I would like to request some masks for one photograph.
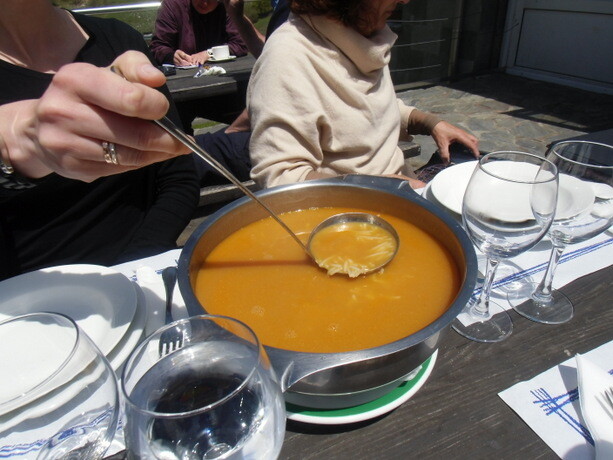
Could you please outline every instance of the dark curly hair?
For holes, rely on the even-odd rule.
[[[291,11],[296,14],[304,14],[318,16],[325,16],[339,21],[347,27],[351,27],[362,33],[370,32],[372,25],[369,19],[370,15],[365,13],[370,7],[368,0],[291,0],[290,5]]]

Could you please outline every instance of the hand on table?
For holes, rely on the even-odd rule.
[[[198,63],[194,62],[193,61],[192,56],[188,54],[181,50],[176,50],[173,56],[173,64],[176,66],[188,66],[193,65]]]
[[[436,143],[441,157],[445,164],[450,162],[449,146],[454,142],[458,142],[464,145],[470,150],[471,150],[475,158],[480,158],[480,153],[478,147],[478,139],[471,134],[445,121],[440,121],[433,127],[431,135]]]
[[[191,55],[191,58],[192,64],[203,64],[209,60],[210,56],[207,51],[203,51],[198,53]]]
[[[2,157],[9,160],[18,173],[30,178],[39,178],[54,172],[69,178],[90,182],[98,178],[135,169],[179,155],[188,153],[188,149],[150,121],[164,116],[170,104],[165,96],[154,88],[164,84],[166,78],[141,52],[129,51],[120,56],[112,64],[119,75],[107,69],[83,63],[74,63],[62,67],[54,77],[49,87],[40,99],[21,101],[0,106],[0,118],[12,122],[0,124],[0,133],[4,141]],[[118,164],[109,163],[102,142],[114,143]]]

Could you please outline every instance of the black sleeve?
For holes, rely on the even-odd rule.
[[[176,241],[191,219],[198,204],[200,187],[194,164],[193,155],[185,155],[157,164],[155,202],[145,217],[143,222],[125,251],[120,257],[117,263],[136,259],[156,254],[168,250],[176,248]]]
[[[271,16],[266,32],[266,39],[282,24],[287,21],[290,12],[288,4],[286,0],[279,0],[277,5]]]

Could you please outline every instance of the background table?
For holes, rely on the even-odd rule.
[[[168,76],[167,85],[180,114],[184,129],[191,132],[191,123],[195,116],[230,124],[236,116],[244,109],[247,85],[255,60],[254,56],[246,55],[231,61],[205,64],[223,67],[227,74],[219,75],[202,76],[198,78],[193,78],[198,68],[176,70],[176,75]]]
[[[424,385],[411,399],[391,413],[374,420],[354,425],[331,427],[289,423],[280,459],[397,459],[460,458],[483,459],[554,459],[558,458],[549,448],[496,394],[519,381],[529,379],[578,353],[584,353],[613,339],[613,292],[611,285],[613,270],[612,266],[577,280],[560,289],[576,304],[575,317],[568,323],[556,326],[537,324],[510,311],[515,326],[512,336],[499,344],[483,344],[470,341],[451,330],[445,337],[432,373]]]

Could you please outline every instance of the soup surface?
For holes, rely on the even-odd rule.
[[[243,321],[252,327],[264,345],[303,352],[342,352],[376,347],[406,337],[433,322],[447,310],[460,288],[460,272],[450,254],[434,237],[410,222],[388,214],[376,213],[394,227],[400,238],[398,252],[392,261],[378,272],[354,278],[340,275],[331,276],[313,262],[287,233],[271,218],[266,218],[243,227],[222,241],[207,257],[196,275],[195,294],[208,313],[231,316]],[[355,208],[326,207],[290,212],[281,215],[285,223],[306,242],[312,229],[327,217],[343,212],[366,212]]]

